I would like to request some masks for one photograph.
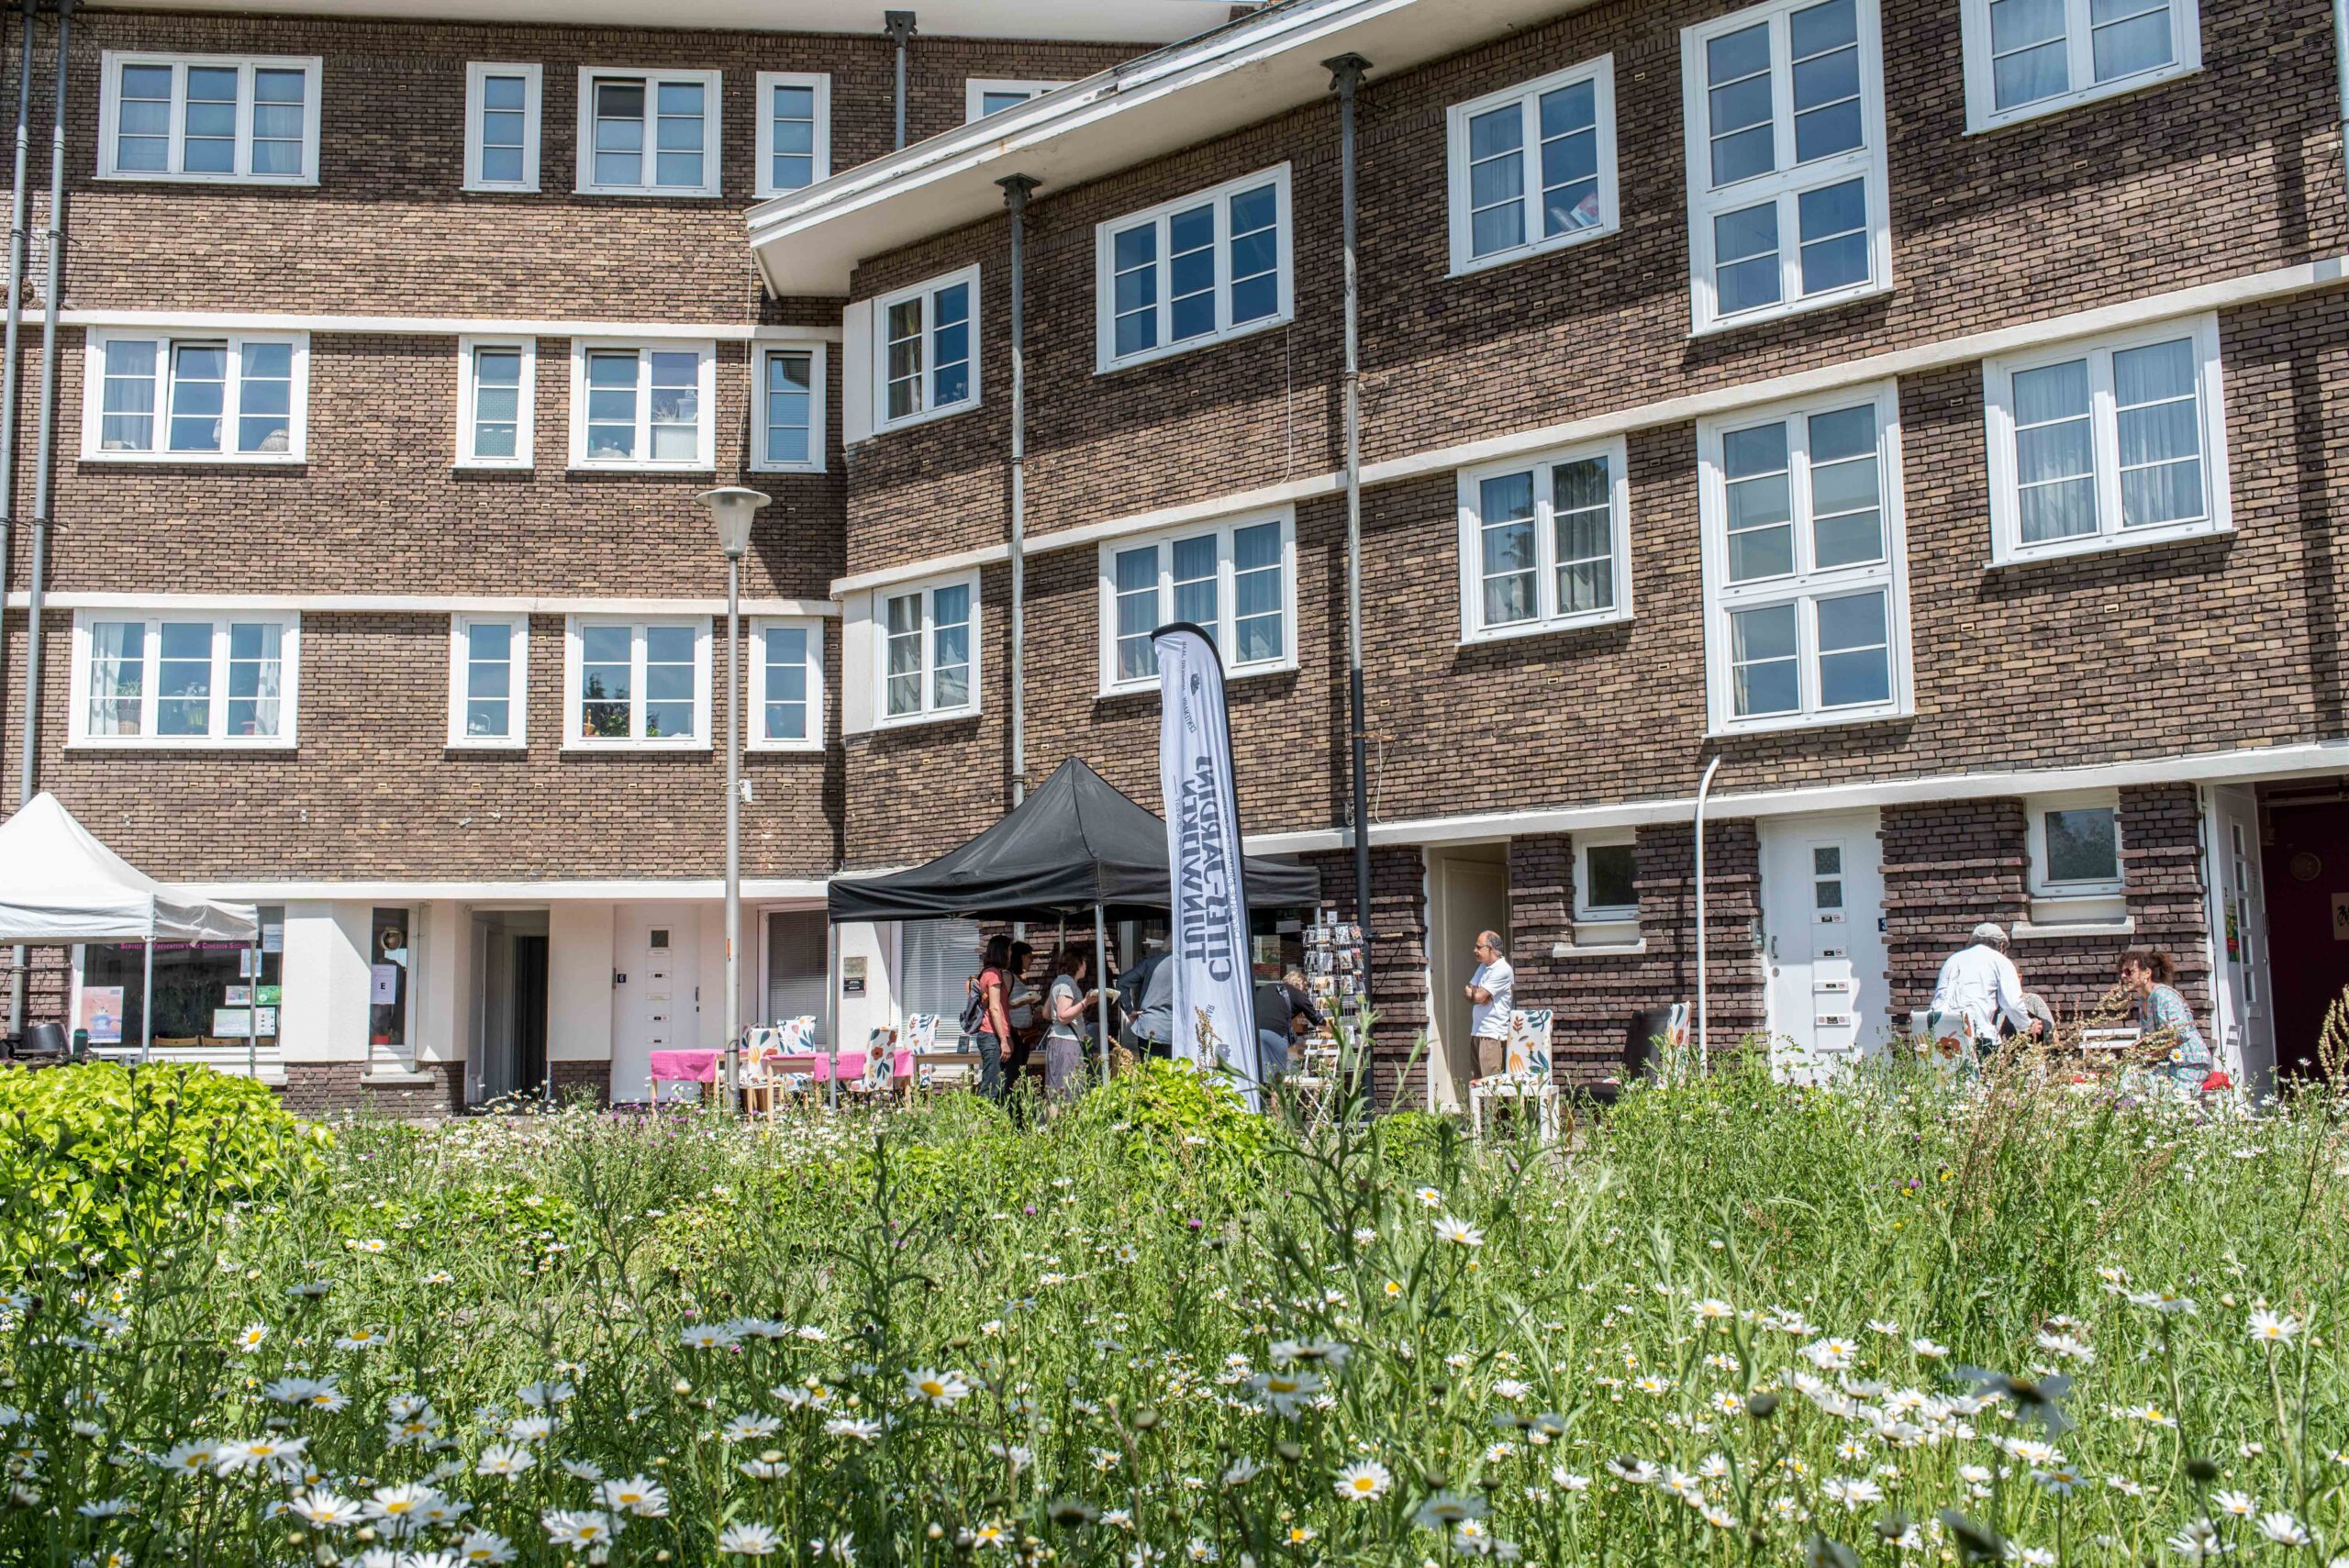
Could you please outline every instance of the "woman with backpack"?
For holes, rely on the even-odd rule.
[[[960,1021],[963,1036],[974,1040],[981,1060],[979,1091],[985,1097],[999,1102],[1004,1099],[1012,1065],[1011,1051],[1015,1037],[1010,1018],[1010,1000],[1030,952],[1026,943],[1015,944],[1008,935],[999,933],[988,939],[982,952],[982,971],[967,982],[965,1001]]]

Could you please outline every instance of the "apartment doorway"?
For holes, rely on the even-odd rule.
[[[1883,890],[1877,813],[1765,820],[1760,826],[1760,863],[1768,1018],[1774,1066],[1783,1076],[1820,1082],[1849,1064],[1883,1038],[1888,1019],[1886,949],[1881,922]]]
[[[1427,1064],[1431,1108],[1457,1111],[1466,1107],[1470,1083],[1476,1073],[1475,1051],[1469,1033],[1472,1009],[1463,992],[1476,966],[1474,946],[1478,932],[1487,929],[1508,933],[1509,885],[1505,842],[1430,849],[1427,861],[1431,908],[1429,923],[1431,1034]],[[1508,955],[1520,973],[1521,987],[1525,955],[1512,952]]]
[[[2329,781],[2321,794],[2301,788],[2263,791],[2266,828],[2259,859],[2267,920],[2265,929],[2276,1071],[2278,1076],[2314,1078],[2320,1072],[2317,1049],[2326,1013],[2349,985],[2349,795],[2337,781]]]
[[[689,1049],[698,1044],[698,908],[690,905],[637,905],[619,907],[614,926],[614,990],[611,1099],[616,1103],[644,1103],[653,1099],[650,1056],[656,1050]],[[669,1098],[698,1098],[698,1083],[663,1083],[659,1092]]]
[[[466,1078],[467,1104],[476,1105],[507,1095],[544,1094],[547,1075],[549,915],[542,909],[475,910],[471,929],[473,982],[471,1006],[471,1044]]]
[[[2246,786],[2220,786],[2210,789],[2204,831],[2214,969],[2212,1045],[2220,1063],[2251,1093],[2265,1094],[2273,1087],[2277,1043],[2271,994],[2268,929],[2258,805],[2254,790]]]

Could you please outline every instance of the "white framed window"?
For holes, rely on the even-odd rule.
[[[92,330],[86,334],[82,453],[83,460],[184,462],[295,463],[305,462],[308,339],[306,333],[268,334]]]
[[[527,469],[532,466],[534,450],[535,339],[463,337],[458,339],[459,365],[457,466],[464,468]]]
[[[1286,323],[1294,316],[1290,165],[1285,164],[1097,227],[1097,371],[1106,373]]]
[[[750,467],[757,472],[818,473],[825,468],[827,370],[827,345],[819,341],[804,343],[757,342],[751,354],[753,447]]]
[[[1456,276],[1616,232],[1619,226],[1611,54],[1448,108],[1449,201],[1452,272]]]
[[[1574,449],[1461,470],[1458,478],[1463,641],[1486,640],[1629,619],[1631,614],[1625,445],[1620,438],[1591,448]]]
[[[134,53],[108,50],[102,57],[98,177],[112,179],[315,185],[318,177],[320,59],[317,57],[260,57]]]
[[[763,72],[757,74],[756,195],[763,200],[824,181],[830,174],[829,74]]]
[[[966,79],[966,123],[1008,109],[1071,83],[1067,81],[983,78]]]
[[[758,618],[751,622],[750,705],[751,717],[747,744],[751,751],[815,751],[823,750],[823,621],[819,618]]]
[[[1574,836],[1575,867],[1574,917],[1577,927],[1635,927],[1639,917],[1639,897],[1636,884],[1636,835],[1630,830],[1579,833]]]
[[[568,617],[566,628],[565,681],[566,749],[707,750],[710,745],[710,621],[707,617],[649,619],[584,615]]]
[[[370,978],[366,1060],[372,1067],[410,1072],[415,1066],[415,1041],[410,1029],[421,1010],[421,962],[429,906],[371,906],[368,957]]]
[[[1160,625],[1189,621],[1208,632],[1230,676],[1290,670],[1297,668],[1297,597],[1294,513],[1286,509],[1103,543],[1099,553],[1102,694],[1155,690],[1158,677],[1152,635]]]
[[[2113,899],[2124,890],[2117,792],[2106,791],[2031,797],[2024,801],[2030,861],[2030,891],[2035,898]]]
[[[980,400],[980,345],[977,326],[981,275],[975,265],[875,299],[873,310],[873,428],[877,431],[901,428],[978,406]]]
[[[714,71],[655,71],[584,67],[579,70],[577,193],[712,197],[719,194],[720,73]]]
[[[980,706],[976,665],[979,579],[974,572],[927,584],[875,590],[874,608],[879,656],[874,662],[876,722],[884,726],[974,714]]]
[[[542,68],[539,63],[468,63],[463,187],[467,191],[537,192],[540,188]]]
[[[639,343],[576,339],[573,343],[570,459],[572,467],[682,472],[707,471],[714,467],[715,344],[706,341]]]
[[[150,613],[95,608],[75,612],[72,677],[74,694],[68,743],[85,747],[289,749],[295,744],[300,625],[297,613]]]
[[[458,613],[452,617],[451,634],[449,747],[464,749],[518,749],[526,744],[529,616]]]
[[[1830,305],[1890,287],[1891,263],[1877,0],[1773,0],[1683,31],[1684,94],[1692,268],[1692,330],[1697,333]]]
[[[1698,423],[1700,500],[1710,724],[1715,734],[1838,723],[1902,715],[1910,710],[1897,387],[1885,384],[1767,410],[1743,412]]]
[[[2193,73],[2201,68],[2198,0],[1961,0],[1968,131],[1983,131]]]
[[[1995,563],[2067,555],[2225,531],[2232,527],[2217,318],[2207,316],[2115,337],[1986,361],[1984,375]]]

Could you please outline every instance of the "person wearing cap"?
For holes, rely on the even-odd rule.
[[[1942,966],[1931,1004],[1932,1012],[1963,1016],[1978,1048],[1995,1043],[2004,1034],[2019,1032],[2036,1038],[2044,1030],[2044,1021],[2031,1013],[2017,969],[2007,954],[2008,936],[1997,923],[1984,922],[1972,929],[1970,945],[1949,957]]]

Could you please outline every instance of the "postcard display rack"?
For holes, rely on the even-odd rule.
[[[1315,1005],[1334,1028],[1342,1020],[1351,1020],[1367,1010],[1369,1002],[1361,926],[1336,921],[1333,911],[1324,910],[1321,918],[1305,931],[1304,965]]]

